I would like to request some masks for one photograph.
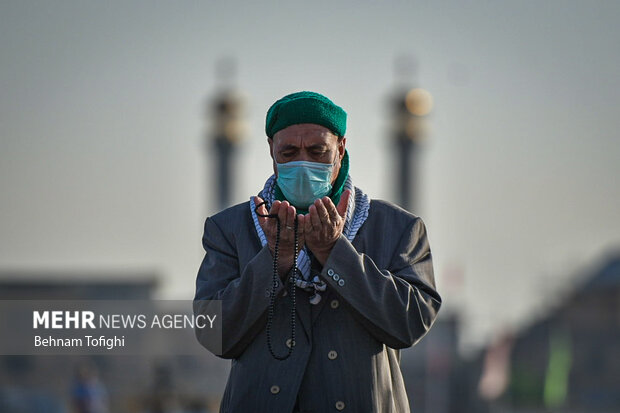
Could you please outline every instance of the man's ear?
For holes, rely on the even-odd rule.
[[[274,173],[276,177],[278,176],[277,172],[277,168],[276,161],[274,156],[273,147],[273,140],[272,138],[268,138],[268,142],[270,151],[270,155],[272,159],[272,166]]]
[[[271,138],[267,138],[268,142],[270,151],[270,155],[275,161],[274,157],[273,152],[273,139]]]
[[[343,158],[345,153],[346,139],[344,136],[338,143],[338,149],[340,160],[342,161]]]

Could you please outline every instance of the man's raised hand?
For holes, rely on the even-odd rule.
[[[284,279],[292,267],[293,263],[295,243],[294,242],[294,233],[296,210],[288,201],[275,201],[268,212],[264,203],[257,210],[259,223],[265,234],[272,257],[275,253],[275,245],[277,229],[277,219],[260,215],[277,215],[280,222],[280,233],[278,257],[278,272],[282,279]],[[304,238],[303,215],[298,215],[298,252],[304,245]],[[259,205],[264,201],[258,196],[254,198],[255,207]]]
[[[345,217],[349,198],[352,192],[346,189],[342,194],[337,207],[328,196],[316,200],[309,208],[308,214],[303,217],[304,236],[306,245],[322,265],[324,265],[334,245],[344,230]]]

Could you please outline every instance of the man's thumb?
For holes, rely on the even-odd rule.
[[[337,210],[340,216],[344,218],[345,217],[349,199],[351,195],[351,191],[349,190],[345,190],[342,194],[339,202],[337,206]]]

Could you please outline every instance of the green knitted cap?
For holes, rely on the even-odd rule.
[[[275,133],[291,125],[306,123],[317,124],[326,127],[339,137],[344,137],[346,130],[346,124],[347,114],[342,108],[336,105],[328,98],[318,93],[306,91],[290,94],[276,101],[269,109],[267,113],[265,130],[268,137],[272,139]]]

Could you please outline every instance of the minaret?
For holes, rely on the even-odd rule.
[[[210,200],[214,198],[217,209],[221,210],[229,206],[231,202],[231,190],[235,183],[234,156],[238,146],[245,134],[246,126],[242,118],[244,113],[245,101],[244,97],[234,85],[234,79],[236,75],[236,62],[231,58],[225,58],[217,62],[216,69],[216,74],[218,85],[218,89],[213,100],[210,105],[210,112],[208,116],[213,126],[208,140],[207,151],[215,150],[215,170],[213,175],[215,179],[215,185],[217,189],[215,196],[209,195]]]
[[[396,202],[402,207],[410,211],[416,211],[419,206],[418,191],[419,181],[417,167],[419,162],[418,155],[420,144],[425,138],[426,121],[425,117],[431,112],[433,101],[431,94],[426,90],[413,86],[412,80],[415,76],[416,64],[412,57],[401,57],[395,62],[396,87],[390,103],[393,116],[392,123],[393,129],[391,134],[394,141],[394,149]]]

